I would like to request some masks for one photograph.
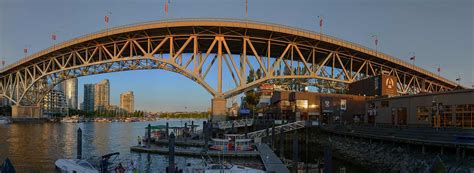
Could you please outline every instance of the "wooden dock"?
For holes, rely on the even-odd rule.
[[[270,148],[267,144],[259,143],[260,144],[256,144],[257,149],[260,154],[261,159],[267,172],[282,173],[290,173],[290,171],[289,170]]]
[[[212,157],[223,157],[221,156],[228,157],[257,157],[259,156],[259,152],[255,151],[236,151],[238,152],[230,151],[221,151],[209,150],[206,154]],[[129,149],[134,152],[150,153],[165,154],[169,154],[169,150],[168,147],[163,147],[153,146],[149,148],[142,146],[133,146]],[[186,156],[201,156],[201,149],[191,149],[175,148],[175,155]]]
[[[180,139],[176,139],[175,144],[177,146],[188,146],[203,147],[205,144],[204,140],[194,140],[188,139],[190,140]],[[155,144],[163,145],[167,145],[169,144],[169,140],[167,139],[162,139],[155,141]]]

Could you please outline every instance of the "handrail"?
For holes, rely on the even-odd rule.
[[[452,85],[457,86],[457,84],[443,77],[437,75],[424,69],[417,67],[397,58],[356,43],[345,40],[338,38],[325,34],[315,32],[307,29],[297,28],[285,25],[272,23],[262,22],[250,20],[227,18],[182,18],[178,19],[166,19],[155,21],[150,21],[130,24],[113,27],[108,29],[104,29],[91,33],[82,35],[78,37],[59,43],[35,53],[28,56],[14,63],[9,65],[1,70],[0,73],[2,73],[33,59],[52,51],[58,47],[55,45],[62,45],[75,42],[82,39],[96,35],[101,34],[105,34],[112,31],[126,28],[134,26],[165,23],[188,22],[202,21],[219,22],[235,22],[249,24],[254,24],[263,25],[282,28],[300,32],[311,35],[320,37],[321,41],[325,41],[334,43],[340,42],[346,47],[354,50],[361,49],[366,52],[372,55],[392,62],[397,63],[405,67],[421,72],[430,77],[438,79],[444,82]]]

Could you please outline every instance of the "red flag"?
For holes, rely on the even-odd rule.
[[[411,56],[413,57],[410,57],[410,61],[411,60],[415,61],[416,57],[415,56]]]
[[[167,16],[168,14],[168,1],[166,1],[164,9],[166,14]]]
[[[24,53],[28,53],[28,49],[26,48],[24,48]]]
[[[323,19],[321,17],[319,23],[320,27],[324,26],[323,25]]]
[[[109,23],[109,16],[106,15],[104,18],[105,23]]]
[[[58,37],[54,34],[52,34],[52,40],[56,40],[57,38]]]
[[[377,47],[378,43],[378,38],[376,36],[375,40],[375,44]]]
[[[2,66],[6,65],[5,64],[5,61],[3,59],[2,61]]]
[[[438,66],[437,71],[440,72],[441,70],[440,66],[439,68]]]

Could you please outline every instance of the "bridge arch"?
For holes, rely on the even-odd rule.
[[[69,78],[95,74],[138,69],[165,69],[185,76],[201,85],[213,96],[219,98],[227,98],[257,86],[262,83],[290,79],[296,80],[309,79],[313,80],[312,85],[329,88],[344,87],[353,82],[364,78],[384,73],[397,77],[397,91],[402,94],[443,91],[455,88],[457,84],[427,71],[390,56],[363,46],[322,34],[300,29],[279,25],[231,19],[181,19],[152,22],[119,27],[87,35],[58,44],[23,59],[2,70],[0,80],[0,93],[19,104],[31,104],[38,103],[51,87],[61,81]],[[207,77],[210,71],[216,72],[217,86],[211,86]],[[225,92],[222,85],[223,78],[231,81],[236,85]],[[247,75],[259,76],[252,82],[246,82]],[[228,76],[222,76],[227,72]]]

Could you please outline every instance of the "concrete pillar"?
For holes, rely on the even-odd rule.
[[[226,119],[226,99],[222,97],[214,97],[211,102],[212,120],[215,121],[225,121]]]
[[[33,119],[42,118],[42,114],[40,105],[39,104],[37,105],[28,106],[16,105],[12,105],[12,119]]]

